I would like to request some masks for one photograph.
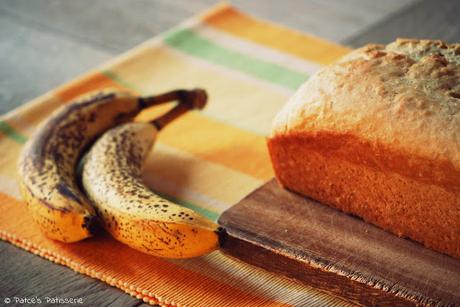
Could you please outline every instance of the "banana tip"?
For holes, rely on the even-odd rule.
[[[227,232],[226,232],[225,228],[221,227],[218,227],[215,232],[216,232],[217,236],[218,236],[218,240],[219,244],[220,247],[224,245],[227,240],[228,236]]]
[[[99,233],[101,229],[99,225],[99,219],[96,217],[98,216],[85,216],[84,218],[82,227],[88,230],[88,231],[91,235],[95,235]]]

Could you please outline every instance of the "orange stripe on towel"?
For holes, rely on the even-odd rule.
[[[264,298],[226,284],[218,276],[211,278],[183,268],[179,265],[135,250],[116,241],[106,234],[71,244],[54,241],[43,236],[35,225],[26,208],[26,204],[0,192],[0,202],[3,213],[0,217],[0,223],[1,227],[0,238],[57,263],[71,267],[73,270],[104,281],[121,289],[129,294],[134,293],[156,301],[161,301],[163,297],[168,298],[170,304],[188,304],[193,305],[195,299],[208,306],[238,305],[243,306],[287,306],[278,302]]]
[[[241,13],[237,10],[228,6],[213,14],[203,16],[204,22],[211,26],[223,31],[268,47],[282,51],[306,60],[322,64],[329,64],[337,60],[351,50],[347,48],[328,41],[287,28],[254,18]]]
[[[96,72],[90,75],[87,75],[83,78],[74,82],[69,83],[69,86],[65,86],[61,87],[54,93],[59,100],[67,102],[79,96],[88,92],[101,89],[108,88],[126,91],[130,91],[130,90],[111,79],[107,77],[103,74],[99,72]]]

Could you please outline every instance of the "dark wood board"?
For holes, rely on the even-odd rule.
[[[328,292],[365,305],[403,305],[426,304],[437,306],[460,305],[460,260],[432,251],[415,242],[392,235],[357,218],[283,189],[272,179],[221,215],[219,223],[227,229],[229,236],[222,249],[229,255],[271,271],[277,272]]]

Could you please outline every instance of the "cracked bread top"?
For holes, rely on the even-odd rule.
[[[432,160],[447,162],[452,165],[455,171],[460,171],[460,44],[447,44],[441,41],[406,39],[398,39],[389,45],[369,45],[353,51],[335,64],[323,68],[302,85],[277,115],[274,121],[271,137],[306,134],[311,135],[321,132],[330,132],[340,134],[351,134],[372,143],[385,145],[391,149]]]

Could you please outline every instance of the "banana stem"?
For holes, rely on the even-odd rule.
[[[190,91],[186,90],[181,90],[173,91],[160,96],[169,95],[169,97],[176,97],[172,100],[178,100],[179,104],[163,115],[150,122],[153,125],[159,130],[177,118],[184,114],[193,109],[202,109],[206,105],[207,99],[207,95],[205,91],[201,89],[195,89]]]
[[[142,97],[139,98],[139,104],[142,109],[161,104],[177,100],[183,102],[190,101],[193,97],[198,96],[204,96],[204,105],[206,102],[206,92],[201,89],[196,89],[190,90],[178,89],[180,90],[175,90],[154,96]]]

